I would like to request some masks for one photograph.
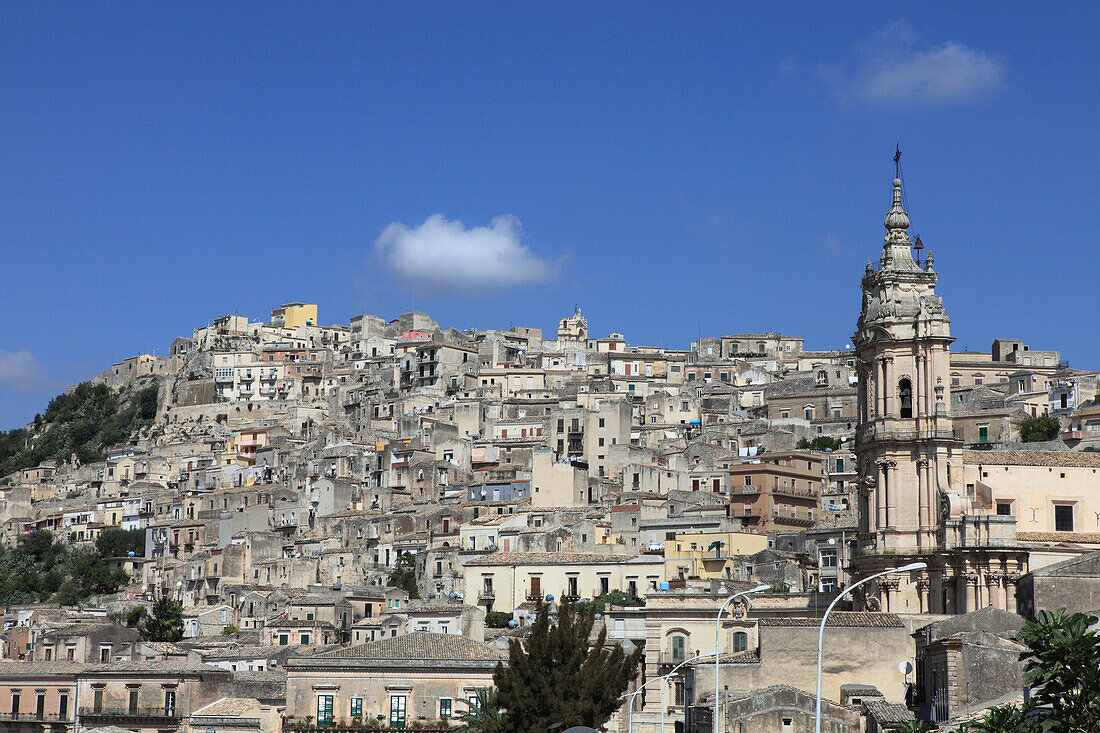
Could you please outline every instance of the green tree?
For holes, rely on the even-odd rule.
[[[614,589],[593,599],[592,602],[585,606],[585,610],[591,613],[604,613],[607,604],[624,607],[636,607],[645,605],[644,601],[637,597],[621,590]]]
[[[1029,416],[1017,421],[1016,426],[1022,442],[1040,442],[1053,440],[1061,430],[1060,424],[1057,420],[1049,416]]]
[[[130,551],[139,557],[144,556],[145,544],[145,532],[140,529],[129,530],[117,529],[106,529],[96,538],[95,545],[97,553],[104,559],[115,557],[126,557]]]
[[[967,729],[968,733],[1036,733],[1038,729],[1033,721],[1029,720],[1027,707],[1022,708],[1011,704],[994,707],[988,711],[983,719],[975,722]]]
[[[905,721],[901,725],[894,729],[895,733],[930,733],[936,730],[935,726],[925,721],[919,720]]]
[[[141,637],[147,641],[162,641],[175,642],[183,637],[183,627],[182,606],[165,595],[153,605],[151,613],[147,617],[141,628]]]
[[[589,641],[594,619],[591,614],[578,612],[572,604],[559,605],[557,623],[551,623],[548,605],[540,607],[525,644],[513,638],[509,645],[509,665],[499,664],[493,677],[498,691],[496,703],[503,712],[504,729],[510,731],[543,733],[551,721],[561,721],[562,730],[580,724],[600,729],[620,705],[619,697],[635,677],[641,657],[641,648],[626,656],[620,643],[606,648],[606,631],[602,628],[594,644]]]
[[[513,618],[511,613],[500,611],[490,611],[486,613],[485,621],[485,625],[490,628],[507,628],[508,624]]]
[[[467,710],[458,712],[456,717],[462,724],[461,730],[471,733],[496,733],[504,730],[504,724],[503,715],[497,699],[497,691],[491,688],[478,688],[475,692],[473,700],[459,701],[467,704]]]
[[[417,582],[415,566],[415,555],[407,553],[397,558],[394,569],[388,578],[387,586],[401,588],[406,591],[411,599],[416,599],[420,598]]]
[[[835,450],[841,449],[842,441],[838,439],[827,436],[817,436],[812,441],[805,438],[800,439],[796,447],[801,450],[811,449],[816,451]]]
[[[1028,620],[1016,637],[1029,648],[1020,657],[1025,663],[1025,680],[1032,692],[1031,698],[1037,706],[1045,707],[1042,730],[1063,733],[1094,733],[1100,729],[1100,651],[1100,635],[1089,629],[1098,622],[1097,617],[1080,613],[1068,614],[1063,607],[1055,613],[1041,611],[1038,617]]]

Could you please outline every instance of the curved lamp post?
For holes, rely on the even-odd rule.
[[[696,655],[678,664],[668,673],[660,678],[664,681],[661,686],[661,718],[660,733],[664,733],[665,720],[666,714],[665,693],[667,686],[667,681],[673,677],[680,668],[703,657],[711,656],[712,654],[717,655],[717,651]]]
[[[819,630],[818,651],[816,707],[815,720],[815,733],[820,733],[821,719],[821,691],[823,644],[823,636],[826,622],[829,615],[839,601],[858,587],[883,576],[891,574],[899,574],[924,569],[928,565],[923,562],[916,562],[897,568],[888,569],[863,579],[851,585],[836,597],[826,611],[822,619]]]
[[[719,708],[718,704],[719,696],[720,640],[720,621],[726,606],[737,598],[764,591],[769,589],[769,585],[760,585],[750,590],[744,591],[729,596],[723,603],[720,608],[716,619],[715,646],[715,683],[714,712],[712,718],[712,733],[717,733],[718,729]]]
[[[620,696],[620,698],[630,698],[628,705],[628,729],[627,733],[632,733],[632,711],[634,699],[637,695],[643,692],[646,687],[658,681],[662,681],[666,682],[671,677],[683,666],[700,658],[710,656],[714,652],[707,652],[707,653],[696,655],[682,662],[675,667],[667,674],[655,677],[644,683],[634,691]],[[661,722],[661,729],[663,732],[665,714],[664,695],[666,685],[662,685],[661,712],[662,717]]]

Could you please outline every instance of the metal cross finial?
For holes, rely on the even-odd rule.
[[[896,151],[893,159],[895,163],[895,178],[899,178],[900,166],[900,159],[901,155],[899,143],[896,147]]]

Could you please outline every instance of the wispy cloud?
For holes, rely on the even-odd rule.
[[[834,235],[829,235],[824,238],[823,242],[828,251],[833,255],[839,255],[842,251],[842,246],[840,238]]]
[[[412,227],[396,222],[386,227],[376,241],[373,254],[404,287],[452,291],[487,290],[551,280],[559,272],[561,261],[551,261],[538,256],[522,243],[522,226],[518,218],[508,215],[495,217],[489,226],[466,228],[460,220],[447,220],[442,214],[435,214],[418,226]]]
[[[841,100],[888,106],[905,105],[945,105],[966,103],[986,98],[1004,86],[1006,79],[1006,70],[1003,63],[987,53],[953,41],[936,44],[924,43],[918,33],[905,21],[893,21],[856,46],[854,61],[848,64],[824,65],[818,70]]]
[[[23,350],[16,352],[11,352],[0,350],[0,384],[18,393],[26,394],[45,389],[52,385],[45,369],[29,351]]]

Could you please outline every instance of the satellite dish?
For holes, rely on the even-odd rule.
[[[910,674],[913,670],[913,666],[911,662],[907,661],[904,661],[899,664],[898,668],[900,673],[906,675]]]

